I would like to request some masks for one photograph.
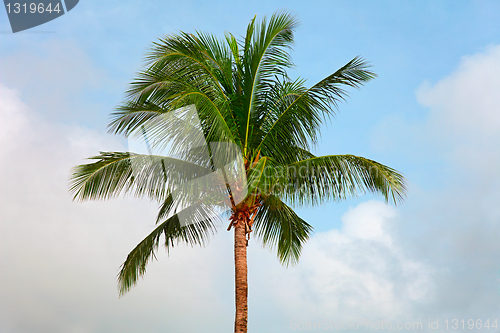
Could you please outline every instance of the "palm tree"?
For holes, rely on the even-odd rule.
[[[118,275],[120,295],[128,291],[145,272],[147,263],[154,257],[161,240],[167,251],[176,243],[204,245],[217,228],[217,210],[226,204],[230,223],[228,230],[234,228],[235,294],[236,305],[235,332],[247,332],[247,245],[252,230],[264,245],[276,249],[279,260],[286,265],[297,263],[303,246],[312,231],[312,226],[298,216],[291,207],[318,205],[330,200],[341,200],[367,192],[377,192],[396,204],[404,199],[406,190],[404,177],[395,170],[372,160],[354,155],[332,155],[317,157],[310,152],[317,142],[320,127],[324,121],[334,115],[338,103],[346,99],[346,87],[358,88],[376,76],[362,58],[356,57],[332,74],[307,89],[304,79],[290,79],[285,70],[293,66],[289,53],[297,20],[288,12],[276,12],[269,20],[265,18],[258,22],[255,17],[250,21],[244,38],[238,39],[228,32],[223,40],[201,32],[193,34],[181,32],[158,40],[147,55],[145,68],[132,83],[125,102],[113,113],[109,128],[110,132],[128,137],[143,136],[148,145],[158,147],[170,144],[176,154],[169,156],[123,152],[103,152],[91,158],[93,162],[75,167],[70,178],[70,188],[76,200],[108,199],[124,193],[146,196],[159,203],[157,227],[129,253]],[[213,146],[207,145],[208,161],[199,158],[201,148],[186,141],[185,129],[179,129],[164,117],[194,105],[204,141],[233,144],[240,155],[244,174],[228,175],[229,170],[217,165]],[[195,208],[176,201],[175,188],[196,178],[222,170],[218,175],[217,189],[197,195]],[[215,192],[224,194],[229,200],[210,199]],[[226,156],[224,161],[233,161],[233,157]]]

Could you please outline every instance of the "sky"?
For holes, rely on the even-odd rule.
[[[222,38],[225,31],[242,36],[251,17],[269,15],[281,8],[292,12],[300,19],[292,55],[296,65],[289,76],[306,78],[311,86],[359,54],[370,62],[378,76],[359,90],[350,90],[347,102],[341,104],[334,120],[324,126],[316,154],[354,154],[373,159],[401,171],[409,181],[408,197],[402,205],[386,204],[380,195],[364,195],[341,202],[296,211],[315,228],[296,266],[284,268],[273,252],[252,239],[248,248],[249,282],[249,332],[341,331],[406,331],[417,322],[416,332],[441,332],[473,327],[472,331],[500,332],[500,313],[500,92],[500,3],[496,1],[232,1],[104,1],[81,0],[73,10],[55,20],[23,32],[12,34],[6,12],[0,9],[0,333],[231,332],[234,324],[234,272],[232,235],[222,226],[206,248],[177,246],[168,254],[160,249],[157,260],[149,264],[146,276],[127,294],[119,299],[116,281],[118,270],[128,254],[154,227],[157,206],[147,200],[130,197],[98,202],[74,203],[67,187],[71,168],[102,151],[127,151],[126,139],[106,133],[109,114],[123,99],[128,85],[142,66],[144,54],[157,38],[180,31],[206,31]]]

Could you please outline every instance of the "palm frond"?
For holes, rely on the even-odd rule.
[[[258,119],[259,115],[255,112],[264,101],[258,96],[265,94],[266,87],[273,77],[277,75],[281,76],[286,75],[284,69],[293,66],[291,59],[288,51],[293,43],[293,32],[298,24],[297,20],[290,14],[283,12],[273,14],[268,23],[264,17],[260,24],[255,24],[255,19],[249,24],[243,50],[243,68],[245,69],[242,82],[245,113],[241,115],[240,120],[245,122],[239,126],[245,129],[245,137],[243,150],[245,154],[248,146],[248,140],[251,135],[251,128],[252,119]]]
[[[127,136],[135,131],[139,128],[146,122],[151,120],[167,112],[164,108],[151,102],[145,102],[140,104],[128,101],[119,106],[111,115],[111,119],[108,125],[108,131],[115,134],[123,134]]]
[[[297,263],[299,259],[303,245],[307,240],[313,228],[307,222],[302,219],[288,206],[276,196],[271,195],[264,198],[261,202],[262,205],[255,218],[255,232],[258,238],[262,240],[264,246],[268,246],[273,249],[276,248],[278,257],[281,263],[288,265]]]
[[[363,193],[369,192],[382,194],[387,202],[391,200],[396,204],[402,201],[406,194],[406,180],[400,173],[391,168],[372,160],[352,155],[331,155],[312,158],[287,165],[284,173],[283,182],[279,188],[283,190],[282,195],[295,204],[309,204],[316,205],[331,200],[342,200],[350,196],[356,196]]]
[[[182,216],[182,224],[179,215],[181,212],[170,217],[160,224],[130,252],[122,266],[118,275],[118,279],[120,295],[125,294],[130,288],[136,284],[139,278],[145,274],[147,265],[150,260],[154,258],[159,246],[161,237],[165,238],[163,243],[168,253],[170,248],[179,243],[183,243],[192,246],[197,245],[204,246],[217,229],[215,227],[217,219],[215,214],[206,207],[188,207]]]
[[[315,144],[318,131],[323,119],[327,119],[335,113],[338,102],[345,100],[347,92],[343,87],[350,87],[359,88],[362,84],[377,76],[369,69],[369,65],[361,57],[356,57],[334,73],[307,89],[299,85],[288,85],[288,90],[282,89],[283,83],[276,82],[277,95],[283,95],[278,99],[279,103],[276,108],[269,108],[269,112],[261,123],[260,128],[264,134],[256,150],[265,149],[269,151],[275,150],[274,145],[280,142],[294,140],[293,144],[308,149],[307,141]]]
[[[365,61],[362,57],[357,56],[345,65],[329,76],[319,82],[313,86],[305,93],[303,98],[307,97],[315,100],[318,102],[316,107],[320,108],[325,114],[331,112],[331,105],[337,106],[339,101],[344,101],[348,94],[348,92],[342,87],[348,87],[359,88],[366,82],[376,77],[376,74],[368,69],[371,67],[369,63]]]
[[[173,198],[172,194],[169,194],[165,199],[160,206],[156,221],[156,225],[157,224],[162,220],[166,219],[170,214],[174,208],[175,207]]]
[[[282,153],[262,157],[256,162],[248,168],[247,173],[248,192],[251,193],[255,191],[258,193],[268,194],[274,192],[276,186],[281,187],[289,181],[285,176],[288,169],[287,165],[307,159],[316,158],[313,154],[308,151],[301,148],[290,146],[285,146]]]
[[[277,79],[268,93],[266,105],[266,111],[256,124],[256,129],[253,130],[254,136],[250,146],[256,151],[262,150],[262,153],[267,156],[274,156],[279,159],[278,155],[287,152],[286,147],[300,147],[309,151],[311,144],[316,144],[317,138],[317,134],[321,124],[321,116],[314,108],[314,106],[309,99],[303,99],[300,103],[296,103],[297,99],[301,98],[305,94],[307,90],[303,85],[304,81],[300,79],[293,81],[285,81]]]
[[[138,196],[146,195],[155,200],[162,200],[171,192],[171,188],[196,178],[204,176],[210,173],[210,169],[188,162],[170,157],[119,152],[101,152],[100,156],[89,157],[97,162],[80,165],[74,168],[70,177],[70,190],[74,195],[74,200],[98,200],[107,199],[131,192]]]
[[[182,32],[178,35],[172,36],[167,36],[154,43],[154,46],[146,57],[146,65],[151,73],[172,73],[174,77],[183,78],[190,81],[193,85],[202,86],[209,91],[220,95],[218,96],[223,98],[225,93],[219,79],[224,76],[224,70],[221,71],[221,65],[215,61],[213,57],[208,56],[207,51],[207,43],[201,47],[199,38],[192,34]],[[134,89],[129,92],[133,95],[145,89],[139,84],[136,90]],[[223,46],[217,42],[217,47],[223,52]],[[204,41],[207,41],[207,36],[201,36]],[[213,47],[215,39],[212,39],[211,43]]]
[[[112,120],[109,127],[110,131],[127,135],[141,126],[143,122],[161,113],[165,113],[194,104],[199,112],[200,120],[208,140],[215,138],[227,141],[239,141],[234,116],[230,104],[229,97],[233,91],[231,50],[211,35],[200,33],[196,35],[183,33],[177,36],[168,36],[157,41],[147,57],[146,69],[140,72],[138,76],[132,83],[128,93],[128,100],[112,114]],[[149,110],[155,112],[146,119],[146,114]]]

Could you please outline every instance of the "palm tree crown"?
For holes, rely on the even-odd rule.
[[[222,40],[208,34],[199,32],[192,34],[182,32],[159,39],[147,55],[145,68],[132,83],[125,102],[113,113],[109,128],[110,132],[130,137],[143,135],[147,124],[151,141],[158,146],[170,142],[177,155],[167,156],[126,152],[103,152],[91,159],[95,162],[75,167],[71,176],[71,189],[76,200],[107,199],[126,192],[148,197],[160,204],[156,229],[133,249],[122,266],[118,278],[121,295],[129,290],[145,272],[148,261],[153,258],[161,240],[167,249],[179,242],[203,245],[216,230],[218,200],[206,201],[182,216],[189,221],[182,223],[179,214],[189,208],[178,203],[173,193],[175,185],[220,169],[214,162],[214,150],[208,146],[209,163],[200,162],[196,149],[186,142],[184,129],[173,126],[163,116],[190,106],[195,106],[203,139],[207,142],[227,143],[238,147],[244,169],[245,196],[235,201],[235,188],[228,183],[227,172],[223,172],[223,190],[230,200],[228,205],[229,229],[235,227],[235,245],[237,309],[239,281],[246,283],[246,248],[244,254],[244,275],[238,275],[238,262],[243,256],[241,239],[248,239],[252,230],[263,244],[276,249],[280,261],[285,264],[297,262],[303,245],[313,228],[297,215],[291,207],[320,204],[330,200],[340,200],[366,192],[379,192],[387,201],[400,202],[405,196],[405,179],[397,171],[372,160],[352,155],[332,155],[317,157],[311,151],[317,143],[322,122],[334,115],[338,104],[348,96],[344,88],[357,88],[376,76],[363,59],[357,56],[332,74],[310,87],[306,87],[303,79],[290,79],[285,71],[293,66],[289,53],[297,20],[287,12],[277,12],[268,19],[252,19],[243,38],[238,39],[228,32]],[[246,312],[241,315],[245,323],[234,331],[246,331]],[[244,285],[240,295],[247,296]]]

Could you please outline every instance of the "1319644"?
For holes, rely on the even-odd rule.
[[[446,329],[498,329],[497,319],[491,321],[488,319],[484,322],[480,319],[475,320],[471,319],[466,320],[464,319],[460,320],[458,319],[454,319],[448,320],[447,318],[444,322],[446,326]]]
[[[55,3],[54,7],[50,2],[46,5],[43,3],[16,3],[10,4],[12,3],[6,3],[5,5],[8,13],[10,14],[11,12],[16,14],[21,13],[32,13],[30,14],[47,12],[51,13],[54,12],[58,13],[62,10],[59,6],[59,3]]]

